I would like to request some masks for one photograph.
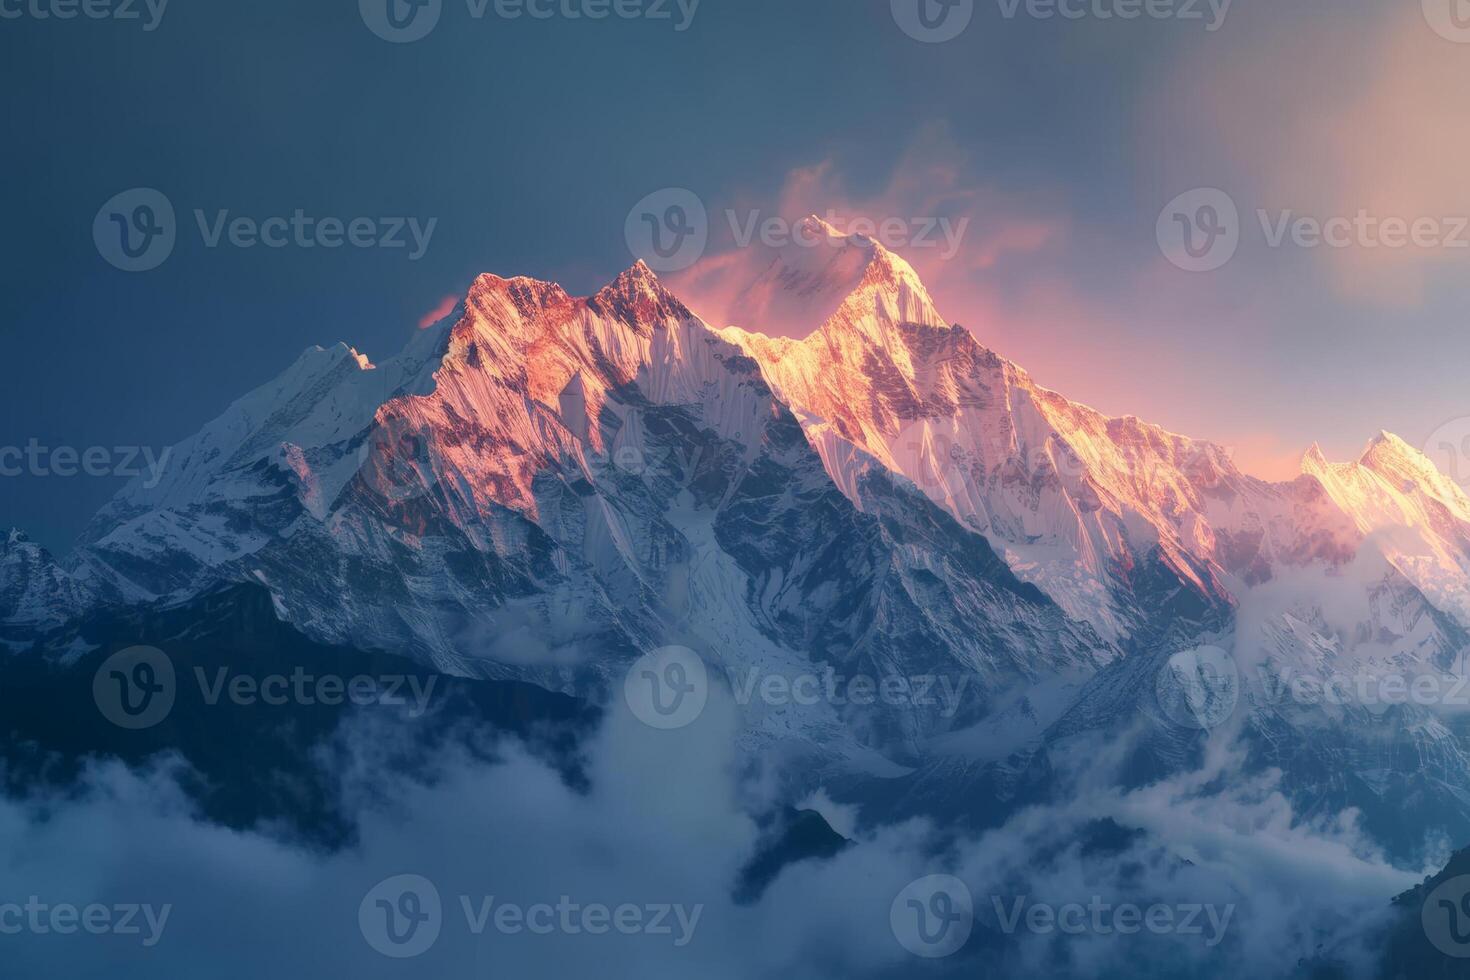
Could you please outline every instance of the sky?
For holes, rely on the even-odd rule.
[[[645,17],[570,17],[598,0],[537,0],[547,18],[498,16],[522,5],[444,0],[426,37],[395,41],[374,0],[134,3],[104,19],[51,17],[52,0],[0,0],[0,69],[6,153],[0,155],[0,447],[96,452],[92,475],[61,476],[55,453],[0,479],[0,519],[63,553],[145,449],[157,456],[313,345],[343,341],[381,361],[482,271],[555,280],[574,293],[592,292],[634,261],[626,228],[639,203],[670,188],[688,189],[709,215],[704,264],[745,260],[729,228],[767,217],[896,220],[912,233],[943,219],[957,239],[896,248],[921,271],[944,314],[1069,398],[1233,447],[1247,470],[1282,477],[1314,440],[1333,458],[1352,459],[1381,428],[1431,447],[1470,437],[1467,309],[1470,184],[1462,175],[1470,141],[1470,36],[1437,0],[1243,0],[1155,5],[1170,16],[1110,17],[1129,0],[1064,0],[1065,18],[1043,3],[973,0],[965,29],[946,41],[922,40],[916,0],[717,0],[626,3]],[[173,248],[147,271],[119,250],[121,229],[138,234],[170,226]],[[1194,260],[1169,235],[1205,234],[1211,217],[1226,228],[1222,266],[1217,248]],[[1301,218],[1336,222],[1332,245],[1315,242]],[[1419,229],[1415,241],[1393,248],[1387,218]]]

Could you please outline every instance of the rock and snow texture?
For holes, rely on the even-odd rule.
[[[870,723],[862,712],[827,705],[819,722],[791,708],[751,705],[765,731],[834,739],[919,738],[1003,711],[1026,684],[1075,689],[1101,667],[1203,634],[1234,636],[1243,661],[1322,668],[1346,661],[1443,665],[1461,649],[1470,619],[1470,500],[1416,451],[1385,434],[1355,464],[1333,465],[1312,451],[1297,480],[1271,484],[1239,472],[1225,451],[1131,418],[1110,418],[1048,390],[942,317],[912,267],[868,238],[844,238],[812,218],[804,229],[817,246],[792,246],[759,275],[740,308],[753,321],[713,330],[639,263],[592,297],[572,297],[554,283],[481,275],[453,315],[416,335],[400,355],[377,364],[345,345],[307,350],[282,376],[248,394],[173,451],[158,485],[130,484],[94,520],[64,568],[14,536],[0,555],[0,623],[42,629],[64,621],[89,603],[177,601],[224,583],[254,581],[270,589],[284,618],[320,640],[411,652],[455,673],[526,678],[560,690],[612,679],[639,653],[673,642],[693,647],[743,684],[755,672],[838,671],[909,677],[940,673],[974,678],[976,695],[951,717],[901,710]],[[767,337],[758,318],[812,320],[805,339]]]
[[[88,598],[83,588],[59,566],[49,552],[31,541],[18,529],[11,529],[0,538],[0,626],[42,628],[60,625],[85,608]]]
[[[852,738],[910,739],[981,716],[992,693],[1061,670],[1090,672],[1117,652],[1012,573],[980,537],[966,534],[945,511],[880,467],[859,476],[861,510],[836,486],[787,406],[774,395],[758,363],[696,317],[640,263],[593,296],[574,299],[553,283],[481,276],[454,317],[419,335],[402,355],[377,366],[348,347],[309,350],[279,379],[249,394],[174,451],[170,468],[157,487],[129,486],[96,518],[72,561],[76,580],[111,602],[175,601],[220,583],[252,580],[270,589],[287,620],[327,641],[412,651],[447,670],[475,675],[524,677],[561,690],[615,677],[639,653],[673,642],[693,647],[741,684],[755,671],[793,675],[826,669],[877,676],[965,675],[975,680],[971,698],[948,716],[931,706],[873,713],[827,706],[825,726],[861,725]],[[758,703],[765,731],[810,730],[813,722]]]
[[[1288,568],[1348,562],[1369,539],[1380,539],[1395,569],[1469,625],[1464,589],[1470,512],[1465,496],[1425,458],[1394,437],[1382,436],[1356,466],[1334,467],[1310,453],[1299,480],[1275,485],[1243,474],[1221,447],[1176,435],[1134,418],[1109,418],[1037,385],[1023,370],[983,347],[969,331],[943,319],[910,265],[867,238],[833,239],[829,248],[786,247],[753,290],[763,307],[779,306],[767,293],[780,284],[803,294],[811,281],[812,251],[832,253],[837,266],[860,254],[867,264],[851,291],[805,339],[772,338],[740,324],[721,332],[759,361],[775,389],[799,417],[837,484],[861,505],[860,474],[874,464],[905,476],[960,521],[985,536],[1022,578],[1039,586],[1069,613],[1113,639],[1128,639],[1157,619],[1158,602],[1181,589],[1206,607],[1233,604],[1241,593]]]

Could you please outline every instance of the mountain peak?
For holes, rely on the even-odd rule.
[[[950,324],[939,315],[919,275],[909,263],[869,236],[846,233],[813,213],[798,223],[790,242],[774,250],[773,258],[756,279],[744,287],[728,312],[728,321],[750,332],[773,336],[806,337],[830,332],[837,338],[855,331],[874,338],[883,333],[882,323],[905,323],[947,328]]]
[[[612,316],[631,326],[648,328],[654,321],[685,320],[694,316],[685,304],[666,288],[654,272],[643,260],[639,259],[613,281],[587,300],[589,309]]]
[[[659,281],[657,276],[641,257],[634,264],[618,276],[614,283],[620,283],[626,280],[657,285]]]
[[[910,264],[878,243],[860,236],[849,236],[847,240],[868,256],[860,280],[821,327],[820,332],[830,337],[838,337],[856,332],[875,340],[882,338],[890,328],[906,324],[949,330],[950,324],[938,311],[925,285]]]
[[[806,242],[825,239],[826,243],[839,247],[847,245],[870,248],[877,246],[875,240],[863,235],[850,235],[841,231],[833,225],[815,214],[810,214],[798,224],[797,230]]]
[[[1424,454],[1393,433],[1383,430],[1368,443],[1359,460],[1361,465],[1379,472],[1390,470],[1423,473],[1435,471],[1435,466]]]
[[[1318,442],[1314,442],[1304,455],[1301,462],[1301,468],[1304,473],[1314,473],[1326,468],[1330,463]]]
[[[506,278],[490,273],[481,273],[473,282],[464,303],[466,309],[500,323],[503,319],[491,311],[512,309],[523,318],[533,318],[546,310],[567,308],[573,300],[559,284],[522,276]]]
[[[1433,464],[1418,450],[1396,435],[1386,430],[1382,430],[1369,442],[1355,464],[1385,476],[1388,471],[1420,471],[1433,468]],[[1308,473],[1318,472],[1334,465],[1328,458],[1319,443],[1314,442],[1302,459],[1302,470]]]
[[[1421,488],[1459,510],[1464,510],[1467,504],[1462,490],[1440,470],[1436,463],[1421,451],[1394,434],[1384,430],[1370,442],[1359,461],[1360,465],[1402,489]]]
[[[1417,454],[1416,450],[1398,436],[1386,430],[1380,430],[1376,436],[1370,440],[1361,459],[1365,461],[1375,453],[1388,452],[1399,454]]]

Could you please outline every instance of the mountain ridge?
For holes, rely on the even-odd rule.
[[[792,673],[831,663],[881,676],[950,673],[978,678],[980,695],[952,718],[908,707],[869,720],[852,711],[752,710],[764,738],[785,730],[852,760],[880,744],[909,757],[923,741],[983,720],[1028,683],[1081,683],[1131,657],[1155,658],[1198,636],[1234,636],[1242,661],[1313,663],[1323,648],[1344,664],[1391,653],[1405,663],[1439,664],[1462,634],[1446,621],[1380,613],[1385,594],[1406,610],[1422,599],[1451,616],[1470,550],[1466,503],[1403,442],[1384,433],[1351,465],[1308,451],[1301,477],[1274,484],[1241,473],[1224,450],[1131,417],[1111,418],[1051,391],[941,315],[912,267],[874,241],[845,239],[821,227],[836,253],[866,262],[815,279],[777,257],[761,281],[805,293],[849,289],[803,340],[774,339],[740,327],[711,328],[641,261],[586,298],[532,278],[479,275],[450,316],[415,333],[401,353],[377,364],[347,344],[309,348],[279,377],[248,393],[181,445],[157,487],[134,481],[96,516],[79,548],[52,572],[0,562],[0,596],[22,596],[39,581],[61,614],[53,622],[21,621],[3,605],[9,628],[60,627],[75,607],[170,601],[241,581],[269,588],[280,616],[322,642],[406,651],[449,673],[524,680],[578,695],[610,684],[638,653],[676,641],[729,669]],[[1319,569],[1342,595],[1317,592],[1231,632],[1243,604]],[[1392,523],[1402,518],[1430,543],[1427,561]],[[1348,575],[1368,549],[1386,566]],[[1348,623],[1321,612],[1350,608]]]
[[[1207,602],[1234,603],[1237,593],[1287,568],[1321,560],[1341,562],[1394,518],[1382,511],[1365,518],[1360,502],[1346,495],[1318,447],[1308,451],[1296,479],[1271,483],[1240,471],[1225,448],[1167,431],[1133,416],[1110,417],[1035,383],[1025,370],[986,348],[967,330],[943,319],[909,265],[877,243],[862,239],[860,250],[870,258],[859,288],[825,321],[800,339],[776,338],[737,326],[720,331],[761,363],[777,392],[796,410],[839,485],[854,494],[844,469],[869,458],[909,478],[963,523],[986,536],[1022,575],[1109,637],[1125,639],[1136,629],[1139,613],[1126,581],[1156,551],[1166,571]],[[1436,548],[1453,584],[1470,586],[1470,567],[1463,559],[1470,504],[1425,457],[1385,432],[1364,452],[1364,462],[1398,467],[1430,485],[1429,495],[1450,509],[1448,520],[1426,504],[1415,517],[1452,543]],[[783,281],[783,266],[810,264],[802,246],[786,246],[762,275],[763,281]],[[1448,594],[1407,561],[1400,567],[1421,585]]]

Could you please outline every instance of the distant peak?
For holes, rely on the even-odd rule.
[[[1407,478],[1415,479],[1437,472],[1433,463],[1420,451],[1389,431],[1381,430],[1368,444],[1356,463],[1334,464],[1329,461],[1319,444],[1314,443],[1302,459],[1302,472],[1319,476],[1334,468],[1341,471],[1359,467],[1390,479]]]
[[[611,315],[631,325],[647,325],[654,320],[687,319],[693,316],[687,307],[665,287],[654,272],[643,260],[639,259],[612,282],[587,300],[588,306],[595,311]]]
[[[837,229],[819,216],[815,214],[809,214],[801,223],[803,228],[814,230],[818,230],[830,235],[836,236],[840,234]]]
[[[1421,461],[1428,462],[1419,451],[1396,435],[1386,430],[1381,430],[1368,444],[1359,461],[1366,465],[1370,465],[1376,460],[1408,460],[1417,463]]]
[[[352,360],[360,370],[371,370],[375,369],[369,358],[344,342],[338,342],[331,346],[311,345],[305,348],[298,357],[295,363],[297,369],[317,372],[336,367],[341,361]]]
[[[1301,464],[1302,471],[1309,474],[1324,471],[1330,464],[1319,442],[1314,442],[1304,455]]]
[[[1369,441],[1367,449],[1370,452],[1375,449],[1382,447],[1397,449],[1406,449],[1410,448],[1406,442],[1396,435],[1386,430],[1380,430],[1378,434]]]
[[[823,238],[830,244],[840,246],[844,245],[864,248],[870,250],[878,244],[874,240],[866,236],[845,233],[819,216],[812,214],[803,219],[798,225],[797,231],[806,239]]]
[[[0,545],[0,554],[9,554],[18,550],[23,554],[28,552],[36,547],[26,532],[18,528],[13,527],[6,533],[4,543]]]
[[[467,310],[499,322],[494,311],[510,307],[525,321],[536,320],[546,315],[548,311],[563,310],[571,306],[573,300],[559,284],[524,276],[506,278],[490,273],[481,273],[474,281],[463,304]],[[453,330],[472,329],[461,322],[454,325]]]
[[[565,292],[558,283],[540,280],[525,276],[516,276],[508,278],[486,272],[476,277],[469,292],[470,298],[482,293],[530,292],[540,294],[560,294],[564,296]]]
[[[1412,446],[1393,433],[1382,431],[1367,445],[1359,464],[1389,479],[1403,479],[1425,482],[1427,486],[1442,483],[1442,476],[1436,464],[1418,448]]]
[[[661,284],[656,274],[646,263],[643,259],[639,258],[633,265],[619,275],[611,285],[616,286],[631,284],[638,284],[645,285],[651,288],[660,288]]]

